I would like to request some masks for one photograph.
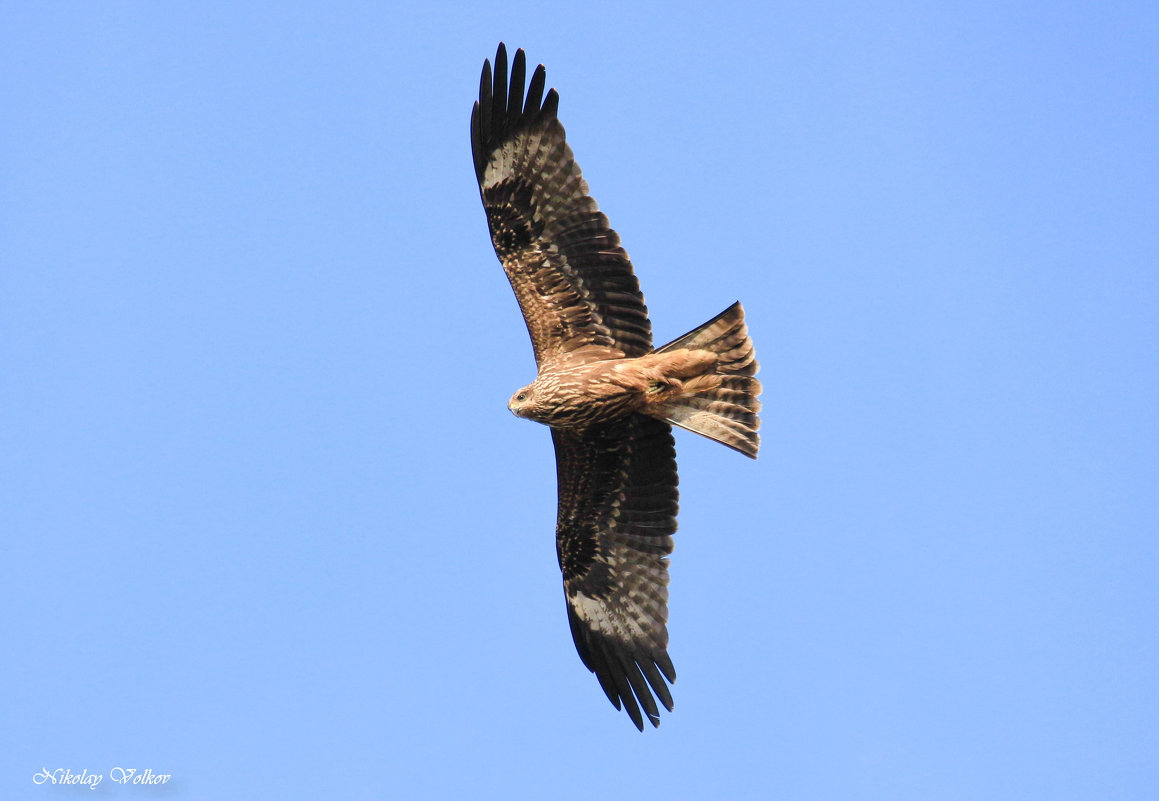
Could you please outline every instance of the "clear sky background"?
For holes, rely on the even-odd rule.
[[[330,798],[1155,799],[1159,794],[1159,6],[1149,2],[487,4],[5,3],[0,11],[0,699],[0,796],[7,798]],[[676,711],[643,735],[610,706],[571,645],[554,551],[555,475],[548,431],[506,411],[509,393],[533,378],[532,352],[512,294],[491,248],[470,162],[468,121],[482,63],[502,40],[546,65],[578,163],[636,265],[659,342],[675,337],[742,299],[763,367],[763,450],[758,463],[680,431],[682,509],[672,569],[670,629]],[[105,774],[98,792],[32,784],[42,767]],[[111,785],[114,766],[172,774],[164,791]]]

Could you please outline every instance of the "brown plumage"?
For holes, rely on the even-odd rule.
[[[578,653],[617,709],[624,707],[638,729],[644,729],[640,706],[653,726],[659,725],[658,701],[671,712],[675,673],[667,651],[667,556],[672,552],[677,510],[677,473],[671,424],[694,431],[755,458],[759,447],[758,367],[739,303],[670,344],[654,350],[648,313],[626,252],[588,191],[556,115],[559,97],[553,88],[545,94],[545,69],[537,66],[525,91],[526,56],[517,50],[508,80],[506,48],[500,43],[493,70],[485,60],[478,99],[471,114],[471,135],[475,169],[495,251],[514,290],[530,334],[538,368],[537,380],[515,393],[508,406],[515,414],[550,426],[556,451],[558,488],[557,549],[572,634]]]

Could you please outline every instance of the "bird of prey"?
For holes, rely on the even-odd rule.
[[[672,425],[696,432],[756,459],[759,443],[758,366],[739,302],[696,329],[654,350],[650,321],[632,265],[616,234],[590,194],[557,118],[558,93],[545,90],[545,68],[538,65],[525,88],[526,58],[518,49],[509,74],[506,47],[500,43],[493,67],[484,61],[478,101],[471,112],[471,135],[474,166],[494,248],[515,293],[531,337],[538,378],[512,395],[508,408],[516,415],[546,424],[551,430],[557,461],[558,503],[556,542],[571,632],[579,656],[617,710],[622,706],[638,729],[644,730],[640,706],[653,726],[659,726],[658,701],[671,712],[675,672],[667,651],[668,555],[672,552],[677,512],[677,474]]]

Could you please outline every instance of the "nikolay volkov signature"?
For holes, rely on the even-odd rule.
[[[90,773],[85,769],[76,774],[66,767],[53,770],[43,768],[32,776],[34,784],[41,785],[46,783],[66,785],[88,785],[90,789],[95,789],[106,777],[101,773]],[[114,783],[140,785],[165,785],[171,778],[171,774],[158,774],[149,769],[141,771],[135,768],[125,768],[117,766],[109,770],[108,778]]]

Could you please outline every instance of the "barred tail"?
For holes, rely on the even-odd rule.
[[[720,378],[710,382],[710,388],[668,401],[651,413],[673,424],[712,439],[755,459],[759,448],[759,418],[761,385],[754,376],[758,370],[753,344],[748,334],[742,306],[738,301],[713,319],[655,351],[661,353],[682,349],[710,351],[718,357],[709,374]]]

